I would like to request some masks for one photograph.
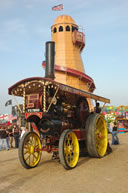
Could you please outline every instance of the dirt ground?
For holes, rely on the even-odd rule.
[[[18,156],[18,149],[12,149],[8,151],[0,151],[0,193],[128,193],[128,133],[124,134],[119,134],[120,145],[112,145],[113,151],[112,153],[108,155],[101,159],[92,158],[88,157],[80,157],[79,162],[76,168],[72,170],[65,170],[61,164],[56,160],[51,160],[51,154],[43,152],[41,160],[39,164],[36,168],[27,170],[28,169],[23,168],[19,161]],[[111,136],[109,136],[110,142],[111,144]]]

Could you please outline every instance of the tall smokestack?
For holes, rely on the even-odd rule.
[[[55,51],[55,42],[51,41],[47,41],[49,42],[46,42],[46,59],[45,74],[45,78],[49,78],[54,79],[55,78],[54,73],[54,65]]]

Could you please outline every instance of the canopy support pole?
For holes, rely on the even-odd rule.
[[[18,102],[17,101],[17,100],[14,94],[13,95],[13,91],[12,94],[16,103],[18,108],[21,113],[22,113],[22,111]]]

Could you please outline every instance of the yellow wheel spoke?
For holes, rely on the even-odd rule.
[[[38,144],[33,147],[35,148],[39,148],[39,145]]]
[[[30,140],[26,141],[25,140],[24,146],[26,146],[31,145]]]
[[[34,154],[33,154],[37,161],[38,157],[39,156],[37,156]]]
[[[25,154],[23,155],[25,155],[30,152],[28,151],[27,151],[23,153]]]
[[[30,158],[31,154],[29,154],[27,158],[25,159],[27,162],[28,158]]]
[[[27,145],[28,146],[24,146],[24,149],[29,149],[29,146]]]
[[[29,140],[30,144],[32,144],[32,141],[30,137]]]

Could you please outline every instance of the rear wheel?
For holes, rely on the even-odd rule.
[[[73,131],[69,130],[65,130],[65,132],[64,130],[60,137],[59,144],[59,153],[60,161],[64,167],[64,168],[68,169],[72,169],[72,168],[76,167],[77,164],[79,159],[79,143],[76,135]]]
[[[108,141],[108,137],[107,132],[108,134],[107,127],[107,126],[103,115],[99,114],[91,114],[88,118],[86,124],[86,144],[87,150],[90,156],[95,157],[102,157],[106,154]]]
[[[39,136],[34,132],[28,132],[26,133],[25,133],[21,139],[19,146],[19,159],[21,163],[24,167],[28,169],[29,168],[33,168],[37,166],[39,162],[41,157],[41,153],[40,148],[41,150],[41,144]]]

